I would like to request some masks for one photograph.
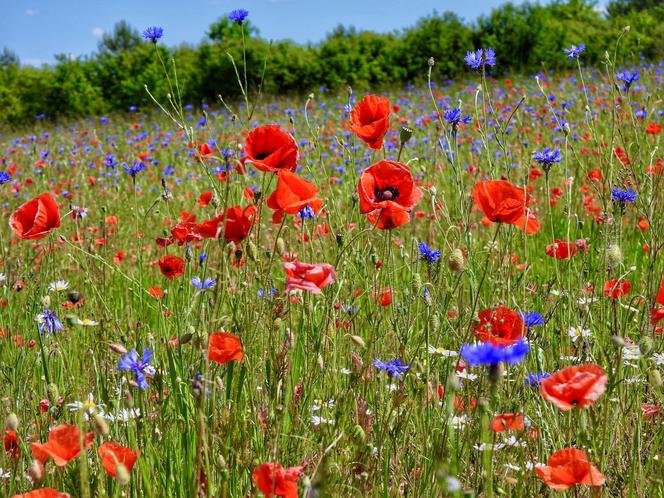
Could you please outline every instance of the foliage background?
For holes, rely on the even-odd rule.
[[[664,4],[656,0],[616,0],[610,3],[606,13],[599,12],[592,2],[584,0],[555,1],[547,5],[507,3],[472,23],[465,23],[453,13],[432,14],[400,32],[382,34],[340,26],[318,44],[304,46],[288,41],[270,42],[261,38],[258,29],[248,21],[245,26],[247,49],[247,67],[250,89],[257,90],[267,56],[267,69],[263,90],[270,94],[309,93],[323,87],[336,91],[348,85],[360,90],[415,83],[425,78],[426,59],[434,56],[438,73],[444,78],[453,79],[467,74],[463,58],[467,50],[492,46],[498,54],[500,74],[528,73],[560,69],[567,61],[559,56],[563,48],[583,42],[587,47],[583,59],[586,64],[599,66],[605,58],[604,50],[615,45],[616,38],[624,27],[630,26],[631,34],[621,42],[617,63],[634,63],[640,59],[657,60],[664,58]],[[121,21],[100,41],[98,53],[75,60],[59,54],[55,65],[36,68],[22,65],[11,49],[5,48],[0,54],[0,124],[14,126],[34,122],[37,116],[53,119],[89,116],[127,110],[131,105],[152,106],[145,85],[158,99],[165,100],[167,84],[163,77],[164,72],[151,43],[143,41],[138,30]],[[229,54],[242,66],[242,41],[240,28],[223,17],[209,27],[205,41],[198,46],[158,47],[166,64],[175,59],[182,84],[183,99],[192,104],[219,103],[219,94],[226,99],[237,98],[239,92]]]

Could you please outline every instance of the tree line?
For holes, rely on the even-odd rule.
[[[194,104],[219,104],[219,94],[226,99],[238,98],[240,93],[230,55],[243,73],[243,28],[245,37],[248,89],[254,93],[260,85],[266,94],[309,93],[323,87],[336,91],[347,85],[359,90],[415,83],[426,78],[428,58],[435,57],[436,79],[454,79],[468,74],[464,59],[466,51],[481,47],[493,47],[499,62],[493,74],[524,73],[569,68],[569,62],[562,51],[572,45],[585,44],[582,60],[585,65],[600,66],[608,49],[613,54],[617,39],[627,25],[631,28],[620,41],[617,63],[628,64],[642,60],[664,60],[664,4],[658,0],[612,0],[604,11],[588,0],[565,0],[543,5],[527,3],[519,5],[507,3],[470,23],[449,12],[432,14],[419,20],[414,26],[392,33],[378,33],[339,26],[317,44],[300,45],[290,41],[271,42],[261,38],[258,30],[248,19],[240,26],[223,17],[211,25],[204,41],[197,46],[185,45],[168,48],[161,41],[156,45],[143,39],[138,31],[123,21],[101,39],[97,52],[89,56],[73,58],[61,54],[55,56],[57,63],[39,68],[23,66],[12,51],[6,47],[0,54],[0,123],[12,126],[30,123],[39,118],[53,119],[91,116],[154,105],[145,89],[146,85],[157,99],[165,100],[169,89],[163,66],[172,72],[171,59],[175,59],[183,102]]]

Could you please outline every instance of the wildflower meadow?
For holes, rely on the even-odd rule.
[[[0,190],[4,222],[0,231],[0,401],[5,446],[0,455],[0,495],[10,497],[182,497],[415,497],[664,496],[664,326],[663,61],[624,62],[620,47],[630,28],[617,32],[600,65],[585,65],[583,43],[558,52],[564,70],[505,76],[496,72],[510,55],[486,46],[464,47],[465,73],[453,81],[439,77],[436,54],[422,61],[420,82],[369,91],[320,88],[308,95],[274,96],[247,80],[248,59],[230,57],[240,97],[201,106],[185,102],[177,58],[164,58],[160,48],[169,31],[154,25],[143,32],[169,91],[163,99],[145,88],[151,103],[122,113],[6,129],[0,135]],[[239,8],[228,15],[229,26],[242,36],[251,13]]]

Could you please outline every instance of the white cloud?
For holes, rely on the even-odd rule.
[[[99,27],[93,27],[91,31],[94,37],[95,36],[97,38],[102,38],[105,32],[103,28]]]
[[[32,8],[30,8],[25,11],[25,13],[26,15],[31,17],[39,14],[39,10]]]

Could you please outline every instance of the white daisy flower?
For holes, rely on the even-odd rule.
[[[436,354],[445,357],[454,357],[458,356],[458,352],[445,349],[441,347],[438,348],[432,345],[428,345],[428,352],[431,354]]]
[[[48,289],[51,292],[58,292],[66,290],[69,288],[69,284],[70,283],[65,280],[59,280],[49,284]]]
[[[657,365],[664,365],[664,353],[654,353],[652,357],[652,361]]]
[[[592,337],[592,333],[590,329],[585,329],[579,326],[575,327],[570,327],[568,330],[568,334],[572,340],[575,344],[579,339],[589,338],[587,337]]]

